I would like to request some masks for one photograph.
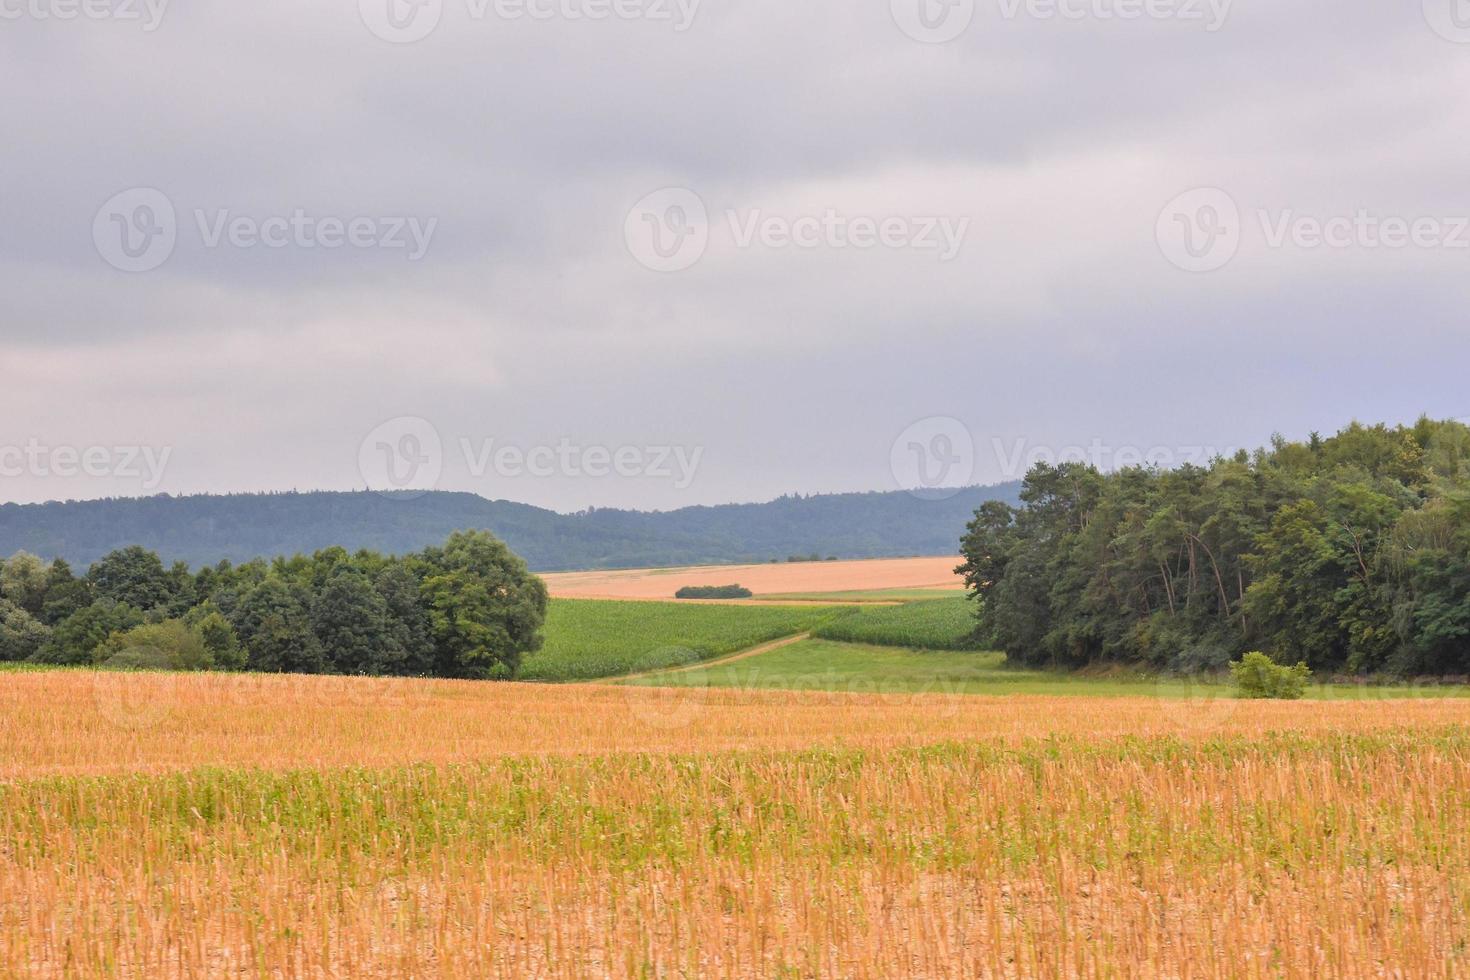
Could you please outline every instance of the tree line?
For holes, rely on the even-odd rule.
[[[182,561],[166,567],[157,554],[137,545],[112,551],[77,576],[65,560],[46,561],[22,551],[0,565],[0,661],[177,669],[507,679],[515,676],[524,655],[539,648],[548,599],[545,586],[505,544],[484,531],[454,532],[443,545],[400,557],[333,547],[305,556],[209,565],[194,573]]]
[[[1246,651],[1263,650],[1280,663],[1304,661],[1316,672],[1399,675],[1470,674],[1470,426],[1421,418],[1413,427],[1353,424],[1333,436],[1292,443],[1277,436],[1269,448],[1168,471],[1136,467],[1106,474],[1084,464],[1037,465],[1026,477],[1018,507],[995,501],[979,508],[962,542],[962,573],[979,604],[980,634],[1012,660],[1029,665],[1077,666],[1118,661],[1181,671],[1218,669]]]

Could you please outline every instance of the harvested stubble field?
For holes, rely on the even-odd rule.
[[[0,678],[0,976],[666,976],[1118,975],[1197,976],[1447,975],[1470,970],[1470,703],[1449,700],[1264,703],[1130,699],[885,697],[740,691],[665,692],[648,689],[49,672]]]

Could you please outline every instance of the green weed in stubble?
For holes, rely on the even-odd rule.
[[[1323,968],[1303,950],[1326,949],[1407,975],[1466,965],[1443,937],[1464,934],[1470,897],[1462,872],[1470,856],[1470,731],[1450,726],[1364,732],[1278,733],[1254,736],[994,739],[905,748],[826,749],[508,759],[485,764],[281,772],[205,768],[175,775],[22,780],[0,786],[0,974],[19,972],[20,937],[74,974],[189,974],[156,961],[157,950],[222,944],[266,972],[343,973],[388,941],[405,943],[380,971],[478,975],[537,972],[536,963],[576,963],[584,973],[619,969],[575,959],[594,948],[668,976],[713,955],[744,965],[730,972],[769,976],[776,960],[819,974],[902,972],[891,944],[937,968],[984,943],[1020,948],[1034,971],[1062,976],[1088,946],[1087,931],[1119,937],[1111,965],[1123,971],[1145,954],[1158,974],[1182,975],[1224,941],[1278,950],[1271,974],[1309,976]],[[521,939],[541,958],[493,968],[473,952]],[[36,932],[54,914],[77,936]],[[968,939],[951,946],[939,926],[952,921]]]

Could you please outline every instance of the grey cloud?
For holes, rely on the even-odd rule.
[[[685,492],[634,483],[551,480],[487,487],[449,468],[456,486],[559,506],[657,505],[886,485],[890,440],[917,418],[952,414],[986,439],[1260,442],[1274,429],[1329,428],[1351,415],[1407,419],[1421,410],[1463,414],[1448,363],[1464,363],[1465,254],[1267,249],[1252,224],[1258,207],[1331,215],[1365,207],[1405,216],[1470,212],[1462,175],[1470,156],[1470,48],[1437,37],[1415,5],[1238,0],[1216,34],[1181,23],[1006,20],[998,0],[982,0],[970,31],[948,45],[918,45],[896,29],[887,3],[705,2],[689,32],[650,23],[469,22],[456,0],[433,36],[401,47],[373,38],[352,4],[174,2],[153,34],[118,23],[6,22],[0,34],[0,168],[1,412],[16,437],[156,439],[176,448],[164,490],[354,486],[356,439],[395,414],[432,417],[449,438],[679,440],[706,448],[699,480]],[[777,213],[946,214],[972,221],[963,252],[950,264],[882,250],[741,250],[716,228],[706,255],[688,271],[659,275],[637,265],[622,237],[632,203],[665,185],[695,189],[718,221],[727,208]],[[421,262],[384,249],[205,248],[194,210],[250,216],[418,216],[439,222]],[[1228,189],[1247,219],[1239,256],[1222,271],[1192,276],[1168,265],[1153,238],[1158,211],[1177,193],[1203,185]],[[160,269],[131,275],[107,266],[92,240],[93,216],[108,197],[133,186],[162,189],[180,212],[179,244]],[[91,494],[88,487],[24,480],[0,483],[0,500]]]

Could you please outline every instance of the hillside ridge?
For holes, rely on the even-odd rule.
[[[967,522],[982,502],[997,499],[1015,503],[1020,483],[965,488],[941,501],[902,491],[784,496],[768,502],[697,506],[657,512],[597,508],[567,515],[528,504],[451,491],[399,496],[366,491],[322,491],[144,497],[0,505],[0,557],[23,549],[46,559],[63,558],[82,569],[112,549],[137,544],[158,552],[165,561],[200,565],[310,552],[335,545],[403,554],[440,542],[453,530],[485,529],[501,537],[538,572],[760,562],[805,555],[869,558],[956,553]]]

